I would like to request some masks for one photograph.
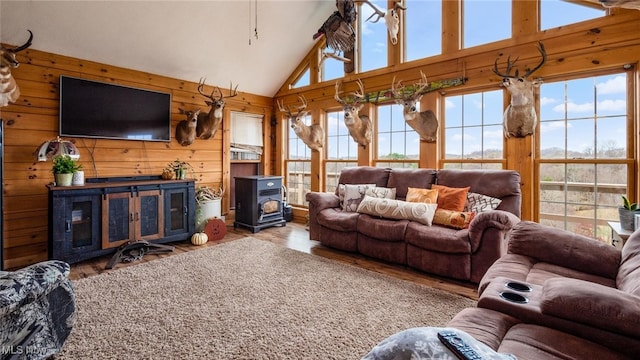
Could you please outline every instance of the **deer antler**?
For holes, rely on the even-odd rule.
[[[213,101],[215,100],[213,96],[215,91],[215,89],[213,90],[212,91],[210,95],[208,95],[203,92],[206,79],[207,78],[201,78],[197,89],[198,91],[201,95],[210,99]]]
[[[230,86],[229,91],[230,95],[225,98],[229,98],[237,96],[238,94],[237,88],[239,84],[238,83],[234,89],[233,86],[232,82],[230,82]],[[221,91],[221,99],[223,98],[222,93]],[[233,91],[232,89],[233,87]]]
[[[337,102],[344,106],[345,105],[347,105],[347,102],[339,97],[340,89],[340,85],[339,81],[336,81],[335,87],[335,91],[334,98]]]
[[[359,104],[361,100],[366,100],[364,92],[364,87],[362,82],[359,78],[356,82],[359,88],[359,91],[354,92],[353,94],[355,98],[354,103],[355,104]]]
[[[374,11],[375,12],[364,21],[368,21],[373,17],[377,15],[376,19],[371,21],[373,23],[377,23],[380,19],[385,17],[386,13],[380,10],[376,7],[368,0],[362,0],[357,2],[362,2],[368,4]]]
[[[424,74],[421,69],[420,73],[421,75],[421,81],[420,81],[413,86],[415,87],[414,94],[417,94],[415,95],[422,93],[425,89],[429,87],[429,83],[425,74]]]
[[[525,78],[529,76],[540,68],[546,61],[546,51],[542,42],[540,40],[538,43],[538,50],[541,54],[542,58],[541,62],[535,67],[534,68],[527,71],[523,77],[525,77]]]
[[[506,74],[501,73],[498,69],[497,63],[499,58],[496,58],[492,71],[497,75],[504,78],[519,78],[519,72],[516,68],[515,75],[511,75],[511,70],[517,61],[518,61],[519,57],[517,57],[512,63],[510,55],[507,60]],[[539,40],[538,44],[539,44],[538,50],[541,54],[542,58],[541,62],[535,67],[525,72],[523,78],[530,76],[533,72],[537,71],[546,61],[546,51],[543,44]]]

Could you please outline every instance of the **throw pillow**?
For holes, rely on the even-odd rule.
[[[407,192],[406,201],[411,202],[419,202],[437,204],[438,194],[438,190],[432,189],[415,188],[409,187]]]
[[[463,211],[467,200],[467,194],[470,188],[471,187],[459,188],[455,188],[439,185],[432,185],[432,189],[438,190],[438,196],[437,203],[439,209],[443,209],[455,211]]]
[[[345,189],[345,184],[338,184],[338,194],[340,202],[340,207],[343,208],[344,199]],[[355,185],[362,185],[370,187],[375,187],[375,184],[352,184]]]
[[[473,219],[475,217],[475,213],[471,212],[464,212],[454,211],[443,209],[437,209],[433,219],[433,223],[446,226],[457,229],[463,229],[468,228],[470,223]]]
[[[434,215],[438,204],[414,203],[398,200],[365,196],[357,208],[357,212],[392,219],[405,219],[419,222],[426,225],[431,226]]]
[[[343,207],[343,210],[347,212],[355,212],[363,198],[365,197],[366,191],[369,187],[369,185],[357,184],[345,184]]]
[[[499,206],[502,201],[501,199],[496,198],[482,194],[468,192],[467,197],[467,201],[465,205],[464,211],[468,211],[476,213],[484,212],[494,210]]]
[[[396,195],[396,188],[374,187],[376,186],[372,187],[368,187],[366,191],[366,195],[378,198],[382,198],[395,199]]]

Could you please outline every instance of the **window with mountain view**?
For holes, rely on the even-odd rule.
[[[307,205],[305,198],[306,193],[310,190],[311,186],[310,182],[311,166],[311,151],[307,146],[296,134],[290,126],[288,126],[288,153],[285,161],[286,169],[286,174],[287,200],[290,205]],[[311,116],[307,115],[304,121],[306,125],[311,125]]]
[[[337,188],[339,175],[344,167],[357,166],[357,160],[358,152],[357,148],[358,144],[353,141],[344,122],[344,111],[327,112],[326,119],[326,125],[327,139],[325,169],[325,190],[331,192]]]
[[[444,97],[444,121],[440,123],[444,125],[444,147],[443,162],[445,168],[502,168],[503,156],[503,128],[502,124],[503,112],[503,90],[496,90],[457,95],[452,95]]]
[[[617,208],[621,201],[621,195],[625,195],[633,162],[628,143],[627,96],[627,77],[625,73],[617,73],[546,83],[540,88],[540,144],[539,177],[540,181],[539,198],[539,221],[544,224],[564,229],[610,242],[610,230],[607,225],[607,220],[618,221]]]
[[[401,105],[392,104],[387,105],[382,105],[377,107],[377,135],[375,143],[377,147],[376,166],[381,167],[401,168],[406,167],[417,168],[418,166],[420,143],[419,135],[411,128],[406,123],[403,116],[403,111]]]

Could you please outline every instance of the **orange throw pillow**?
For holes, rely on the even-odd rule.
[[[437,224],[446,226],[457,229],[464,229],[468,228],[470,223],[473,219],[475,217],[475,213],[471,212],[463,212],[453,211],[441,209],[436,209],[435,214],[433,220],[432,219],[433,224]]]
[[[440,185],[432,185],[432,189],[438,190],[438,196],[437,200],[438,208],[441,209],[456,211],[463,211],[467,200],[467,194],[470,188],[471,187],[461,188],[453,188]]]
[[[438,191],[432,189],[416,188],[408,187],[406,198],[406,202],[419,202],[431,204],[436,204],[438,197]]]

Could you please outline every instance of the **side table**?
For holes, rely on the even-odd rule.
[[[608,224],[611,229],[612,245],[616,247],[621,249],[624,245],[626,241],[632,233],[632,231],[622,229],[619,222],[610,221]]]

